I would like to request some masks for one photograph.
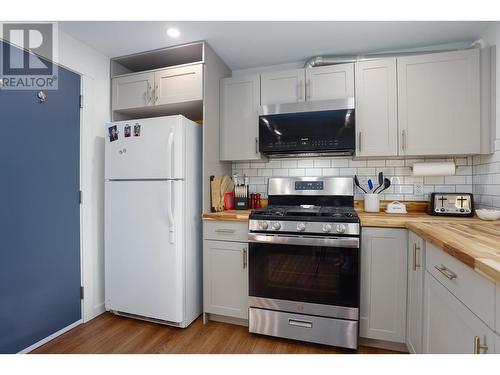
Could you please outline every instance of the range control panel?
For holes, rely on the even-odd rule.
[[[435,215],[454,216],[473,216],[473,199],[472,194],[468,193],[433,193],[431,196],[431,213]]]
[[[324,182],[322,181],[296,181],[295,184],[295,190],[323,190],[324,188]]]

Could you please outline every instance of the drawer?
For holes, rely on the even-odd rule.
[[[496,287],[496,321],[495,330],[500,336],[500,284],[497,284]],[[498,352],[500,353],[500,345],[498,348]]]
[[[463,263],[449,255],[434,245],[426,241],[426,269],[432,275],[475,314],[493,330],[495,326],[495,283],[487,279]]]
[[[217,221],[204,221],[203,228],[203,238],[205,239],[227,241],[248,242],[248,222]]]
[[[249,308],[249,332],[297,340],[336,346],[357,349],[358,326],[358,322],[354,321],[305,315],[254,308]]]

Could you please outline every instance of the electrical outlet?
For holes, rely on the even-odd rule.
[[[414,194],[417,195],[423,195],[423,185],[421,184],[415,184],[414,187]]]

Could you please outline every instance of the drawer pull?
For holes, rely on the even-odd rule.
[[[245,247],[243,250],[243,268],[244,270],[247,266],[247,250]]]
[[[420,251],[420,246],[419,248],[415,242],[413,245],[413,270],[416,271],[418,267],[419,268],[421,267],[420,264],[417,264],[417,251]]]
[[[457,278],[457,274],[453,272],[443,265],[438,266],[436,264],[435,269],[437,270],[450,280],[456,279]]]
[[[310,321],[305,321],[293,319],[288,319],[289,325],[294,326],[306,328],[311,328],[313,327],[313,323]]]
[[[235,233],[235,230],[233,229],[215,229],[215,232],[218,233],[227,234],[231,234]]]
[[[479,336],[475,336],[474,339],[474,354],[481,354],[481,350],[484,350],[485,354],[488,350],[488,346],[486,345],[481,345],[480,337]]]

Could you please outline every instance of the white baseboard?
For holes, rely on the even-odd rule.
[[[74,323],[58,331],[30,346],[17,353],[20,354],[25,354],[30,352],[46,343],[63,334],[79,325],[83,323],[83,322],[82,318]]]

